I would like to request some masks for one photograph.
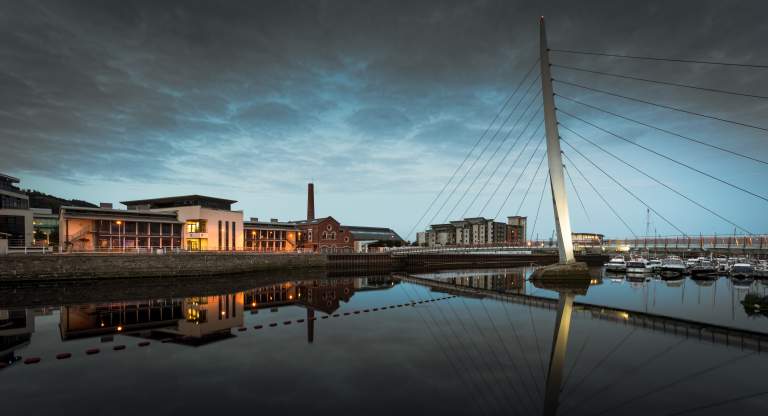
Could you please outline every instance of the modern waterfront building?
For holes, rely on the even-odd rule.
[[[505,242],[507,237],[507,225],[501,222],[497,222],[492,219],[488,219],[481,217],[474,217],[449,223],[454,227],[456,235],[455,240],[458,245],[479,245],[499,243]]]
[[[575,248],[602,247],[604,238],[604,234],[592,233],[578,233],[574,232],[572,235],[572,240]]]
[[[34,240],[33,245],[45,247],[52,246],[57,246],[59,242],[59,215],[52,212],[52,209],[46,208],[31,208],[33,215],[33,236]]]
[[[439,246],[443,246],[456,245],[457,241],[455,236],[457,235],[454,224],[433,224],[427,232],[427,238],[428,246],[432,247]]]
[[[150,251],[158,249],[181,249],[183,223],[177,220],[176,214],[172,212],[160,212],[112,209],[106,204],[101,208],[95,208],[64,206],[60,208],[58,220],[59,226],[59,246],[61,251]]]
[[[21,181],[17,178],[0,173],[0,231],[7,240],[8,247],[26,247],[31,246],[34,240],[33,221],[33,213],[29,205],[29,197],[15,185]]]
[[[228,251],[243,250],[245,240],[243,234],[243,211],[232,211],[231,205],[238,201],[199,195],[181,196],[128,201],[121,201],[131,211],[148,211],[156,213],[174,213],[179,221],[184,224],[182,232],[182,249],[194,251],[203,250]]]
[[[507,219],[507,236],[506,241],[514,245],[525,245],[527,242],[527,217],[523,216],[509,216]]]
[[[433,224],[424,234],[425,245],[430,247],[441,246],[464,245],[476,245],[499,244],[507,241],[507,224],[482,217],[474,217],[451,222],[447,224]]]
[[[420,232],[417,232],[416,237],[416,245],[422,247],[427,246],[428,242],[428,231],[424,231]]]
[[[244,250],[263,252],[292,252],[297,250],[299,240],[301,237],[301,232],[297,224],[293,222],[281,222],[274,218],[269,221],[261,221],[257,218],[251,218],[250,221],[243,222],[244,236]]]

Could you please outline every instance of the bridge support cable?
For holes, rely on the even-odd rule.
[[[547,172],[547,175],[543,184],[543,187],[540,196],[533,225],[531,230],[530,239],[533,240],[534,234],[536,227],[544,194],[546,190],[547,186],[546,186],[549,182],[549,172]]]
[[[523,409],[526,414],[533,414],[527,412],[535,411],[537,407],[536,402],[531,395],[527,388],[523,388],[525,395],[518,393],[515,383],[511,383],[505,371],[504,375],[519,403],[526,403],[521,399],[527,398],[530,405],[530,409]],[[465,334],[469,339],[472,346],[479,356],[483,356],[472,335],[465,325],[463,320],[454,307],[449,302],[448,307],[454,315],[456,321],[458,321]],[[480,329],[479,323],[474,319],[474,315],[469,312],[474,322],[476,328],[481,332],[482,336],[488,347],[493,352],[492,356],[496,362],[496,368],[503,368],[502,364],[491,343],[487,341],[484,334]],[[523,381],[522,372],[518,369],[516,360],[512,360],[511,363],[516,376]],[[439,303],[436,307],[448,323],[450,321]],[[467,306],[463,297],[458,296],[464,303],[465,309]],[[490,373],[494,372],[491,367],[487,367]],[[487,365],[485,361],[482,362]]]
[[[577,170],[577,172],[580,176],[591,188],[611,211],[622,223],[633,236],[636,240],[638,238],[637,235],[628,224],[618,213],[615,209],[605,198],[597,189],[587,177],[574,163],[568,156],[564,151],[563,155],[573,168]]]
[[[442,188],[428,206],[422,215],[406,235],[406,239],[416,229],[439,199],[470,157],[473,152],[488,133],[504,111],[505,109],[522,86],[527,78],[533,71],[539,63],[539,59],[537,59],[530,67],[513,91],[507,98],[492,120],[471,148],[462,161]]]
[[[513,162],[509,166],[507,170],[502,178],[496,185],[495,189],[489,196],[483,206],[479,212],[478,216],[482,216],[491,202],[514,168],[522,155],[534,139],[537,133],[540,131],[544,124],[543,118],[537,127],[529,137],[522,149],[518,152]]]
[[[466,356],[468,363],[461,362],[467,367],[466,374],[471,374],[473,369],[480,381],[478,390],[485,394],[481,394],[481,400],[486,401],[498,410],[503,411],[508,408],[509,403],[505,402],[505,397],[504,392],[499,393],[495,388],[495,384],[486,377],[486,374],[477,361],[472,355],[469,350],[464,344],[462,340],[466,338],[458,335],[454,326],[444,313],[438,308],[445,324],[441,325],[436,315],[432,313],[432,309],[428,307],[424,309],[435,323],[437,328],[444,327],[448,327],[452,337],[457,342],[458,357],[462,351]],[[414,299],[425,302],[433,299],[429,295],[425,298],[420,295],[417,286],[410,286],[414,294]],[[519,396],[512,385],[512,388],[516,396]],[[411,297],[406,292],[406,297]],[[450,342],[446,344],[453,346]],[[524,408],[522,414],[526,413]],[[407,292],[404,286],[403,290]],[[501,399],[497,396],[500,395]]]
[[[762,396],[768,395],[768,391],[763,391],[761,392],[753,393],[751,394],[738,396],[704,405],[701,405],[681,410],[666,414],[666,416],[675,416],[693,413],[699,413],[700,411],[738,402],[744,400],[756,398]]]
[[[755,234],[739,225],[734,222],[702,204],[663,182],[639,168],[633,165],[611,152],[568,127],[561,124],[563,128],[590,144],[632,169],[681,197],[700,208],[706,211],[727,223],[751,235]]]
[[[666,355],[690,339],[688,337],[675,342],[669,346],[664,348],[652,356],[619,375],[609,382],[607,382],[587,396],[583,396],[579,402],[572,406],[563,409],[562,416],[564,416],[582,407],[584,404],[591,403],[594,398],[620,385],[621,383],[631,379],[629,376],[637,373],[647,368],[648,365]],[[572,396],[568,395],[561,404],[566,404]]]
[[[448,213],[444,222],[449,220],[454,211],[461,203],[477,181],[482,175],[486,168],[503,144],[508,138],[510,134],[507,134],[493,153],[485,162],[478,173],[473,178],[471,182],[463,191],[460,197]],[[510,129],[510,131],[514,130],[523,119],[524,116],[531,107],[537,100],[539,93],[538,92],[534,94],[533,93],[531,101],[526,106]],[[481,159],[483,155],[495,138],[496,136],[501,130],[501,127],[487,144],[481,153],[470,168],[474,167],[475,163]]]
[[[487,392],[483,388],[479,388],[475,383],[467,382],[463,375],[470,375],[473,368],[477,371],[477,367],[466,366],[462,361],[457,360],[461,365],[461,369],[458,368],[444,347],[440,344],[440,340],[433,330],[432,326],[421,312],[420,308],[414,308],[426,326],[428,331],[434,340],[438,347],[452,367],[457,376],[465,386],[468,391],[473,390],[477,393],[470,394],[471,399],[475,404],[476,407],[486,414],[492,414],[494,409],[489,409],[493,396],[489,400],[483,393]],[[401,288],[409,302],[414,303],[414,298],[411,297],[406,289],[407,283],[401,283]],[[428,308],[425,308],[434,322],[437,328],[441,327],[438,322],[431,313]],[[444,342],[450,347],[453,351],[453,345],[449,342]],[[495,403],[500,410],[503,410],[504,408]],[[418,301],[423,301],[417,296]],[[461,347],[459,351],[464,351]],[[454,354],[458,357],[460,354]]]
[[[498,218],[501,213],[506,205],[510,197],[511,196],[523,175],[525,174],[526,170],[534,156],[538,151],[542,144],[545,143],[546,139],[542,139],[534,150],[531,154],[525,165],[521,171],[515,182],[503,201],[498,210],[494,218]]]
[[[459,351],[464,352],[470,363],[466,365],[477,373],[482,385],[480,390],[485,391],[497,408],[503,412],[505,409],[512,408],[512,404],[504,391],[500,392],[495,388],[496,383],[487,379],[486,374],[492,374],[494,365],[499,369],[500,363],[490,364],[484,360],[482,355],[464,326],[464,336],[459,336],[452,322],[436,302],[435,307],[442,317],[445,324],[449,329],[453,338],[457,342]],[[429,293],[425,293],[425,298],[419,294],[418,285],[411,287],[418,301],[433,300]],[[478,360],[474,358],[469,348],[465,347],[463,340],[470,339],[470,344],[474,347],[478,357],[484,368],[479,365]],[[519,404],[522,397],[517,391],[513,383],[509,387],[515,394]],[[432,313],[431,308],[424,308],[437,324],[438,320]],[[528,411],[521,406],[522,414],[526,414]]]
[[[531,115],[524,127],[520,131],[515,140],[503,157],[499,160],[494,169],[488,176],[480,189],[473,198],[462,214],[462,218],[465,218],[467,214],[485,189],[498,170],[504,163],[511,152],[525,133],[531,124],[540,113],[543,107],[542,103]],[[468,188],[471,189],[475,182],[482,174],[487,166],[511,135],[512,130],[510,130],[480,171]]]
[[[458,313],[449,302],[448,307],[453,313],[465,334],[468,339],[469,337],[470,344],[479,357],[483,357],[482,353],[470,331],[469,331]],[[491,356],[496,360],[496,370],[503,368],[502,364],[492,347],[490,343],[488,343],[489,348],[495,353]],[[446,322],[449,322],[449,318],[443,310],[439,302],[435,306],[438,311],[442,314],[443,318]],[[501,395],[503,400],[509,408],[512,408],[514,401],[510,400],[508,396],[502,393]],[[494,368],[487,361],[482,361],[488,374],[493,374]],[[536,409],[535,402],[527,389],[523,389],[532,406],[532,409]],[[514,382],[508,386],[513,392],[517,393]],[[519,403],[523,403],[521,400],[522,395],[516,394]],[[517,367],[516,362],[512,361],[513,367],[517,373]],[[432,299],[427,293],[427,299]],[[506,372],[502,373],[506,376]],[[459,297],[463,300],[463,297]],[[494,383],[488,383],[492,385]]]
[[[532,176],[527,188],[526,189],[516,211],[515,210],[515,215],[519,215],[519,214],[526,199],[535,180],[546,157],[546,151],[542,156],[538,163],[536,170]]]
[[[532,370],[532,367],[525,352],[527,351],[523,346],[516,329],[510,318],[510,326],[520,348],[518,353],[522,355],[527,367],[531,382],[538,396],[540,401],[543,400],[542,386],[545,382],[544,378],[541,380],[541,384],[539,384]],[[484,310],[487,317],[497,335],[499,341],[502,345],[510,362],[516,362],[509,350],[507,343],[503,339],[490,314],[484,302],[484,299],[479,299],[479,301]],[[509,317],[509,314],[506,306],[506,302],[500,302],[503,307],[505,312]],[[465,307],[470,315],[471,313],[465,302]],[[525,379],[524,377],[520,377],[521,381]]]
[[[624,185],[585,155],[561,137],[561,141],[565,143],[585,160],[600,171],[604,175],[610,179],[635,199],[655,214],[678,232],[682,235],[687,237],[688,235],[677,226],[635,194]],[[633,231],[633,236],[637,237]]]
[[[637,143],[634,141],[597,125],[582,118],[574,115],[562,109],[558,109],[558,111],[569,116],[570,117],[619,139],[649,152],[653,154],[714,180],[729,186],[735,189],[767,202],[768,202],[768,197],[763,196],[750,191],[749,190],[717,177],[694,167],[686,163],[677,160]]]
[[[570,174],[566,166],[564,164],[564,169],[566,176],[571,184],[575,194],[576,194],[577,198],[579,201],[585,215],[590,225],[591,225],[591,219],[586,209],[582,199],[578,190],[576,187],[571,175]]]
[[[601,367],[623,346],[625,342],[629,340],[633,334],[637,331],[638,327],[634,327],[624,336],[596,363],[584,375],[579,381],[575,383],[575,389],[570,390],[570,394],[566,395],[561,399],[561,403],[569,396],[577,391],[591,375]],[[562,387],[563,390],[565,388],[565,384]]]
[[[566,390],[569,382],[575,371],[579,367],[580,359],[583,353],[590,338],[588,333],[574,358],[573,363],[568,370],[563,380],[562,385],[560,391],[562,392]],[[561,408],[565,398],[561,396],[559,403],[559,408]]]
[[[745,154],[740,153],[718,146],[687,136],[662,128],[607,110],[604,108],[590,104],[584,102],[561,94],[556,94],[557,97],[608,114],[655,130],[695,143],[708,147],[736,156],[754,161],[763,164],[768,165],[768,161],[761,160]]]
[[[538,74],[529,84],[507,117],[493,136],[488,141],[482,150],[474,159],[468,168],[461,177],[459,181],[455,184],[450,192],[439,208],[434,214],[430,222],[430,226],[436,220],[443,209],[463,183],[466,178],[480,159],[490,145],[494,140],[500,129],[504,126],[511,116],[527,96],[530,90],[539,78]]]
[[[657,84],[661,85],[678,87],[716,93],[761,99],[768,99],[768,96],[754,94],[742,93],[733,91],[704,87],[693,85],[662,81],[627,75],[601,71],[566,65],[552,64],[552,67],[560,68],[573,71],[577,71],[599,75],[644,82]]]
[[[741,63],[720,61],[696,59],[668,58],[619,54],[563,49],[549,49],[551,52],[586,55],[610,57],[633,59],[640,60],[659,61],[681,63],[706,64],[708,65],[727,66],[758,69],[768,69],[768,65]]]
[[[636,401],[666,390],[677,385],[711,372],[728,366],[733,364],[736,362],[752,356],[756,354],[756,352],[752,352],[732,358],[713,366],[708,367],[680,378],[642,394],[627,399],[612,407],[602,410],[594,415],[598,416],[606,414],[616,414],[615,411],[627,405]]]
[[[739,126],[746,127],[765,132],[768,132],[768,128],[755,125],[743,122],[735,121],[711,115],[700,113],[685,109],[664,104],[661,104],[650,101],[628,96],[605,90],[587,86],[576,83],[557,79],[553,79],[553,81],[563,84],[568,85],[590,91],[601,93],[607,95],[621,98],[654,106],[687,114],[693,115]]]

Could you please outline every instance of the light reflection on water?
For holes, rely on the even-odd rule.
[[[197,297],[165,297],[156,291],[147,294],[148,299],[101,302],[91,297],[85,303],[8,308],[0,311],[0,355],[11,364],[0,371],[0,397],[14,397],[0,404],[3,414],[75,413],[86,409],[107,414],[168,413],[230,410],[292,413],[445,414],[543,414],[547,403],[560,414],[673,414],[691,409],[696,414],[721,414],[725,411],[758,412],[768,407],[764,380],[768,364],[767,352],[644,328],[575,308],[570,319],[558,321],[556,305],[545,306],[501,300],[483,293],[563,299],[563,293],[538,288],[526,279],[531,270],[519,269],[450,271],[412,276],[477,289],[470,294],[460,288],[440,287],[389,276],[284,281],[229,293],[213,293],[203,290]],[[592,284],[585,295],[574,295],[575,301],[768,332],[768,318],[740,304],[748,293],[766,296],[766,286],[759,280],[742,289],[724,277],[709,283],[603,276],[593,270]],[[569,339],[562,344],[562,361],[551,355],[556,322],[567,323]],[[56,360],[57,353],[71,352],[72,358]],[[23,364],[30,357],[41,357],[38,364]],[[84,351],[95,348],[100,352],[88,356]]]

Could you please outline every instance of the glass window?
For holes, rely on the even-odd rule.
[[[150,234],[153,235],[159,235],[160,233],[160,224],[158,223],[150,223]]]
[[[136,222],[125,222],[124,229],[124,233],[127,234],[135,234],[136,232]]]
[[[167,223],[163,223],[161,228],[162,230],[162,235],[171,235],[171,232],[172,224]]]
[[[187,233],[202,233],[206,232],[206,220],[196,219],[198,220],[188,220],[186,223],[186,229]]]

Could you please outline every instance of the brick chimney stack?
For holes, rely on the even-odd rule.
[[[309,222],[315,219],[314,198],[314,183],[308,183],[307,206],[307,221]]]

